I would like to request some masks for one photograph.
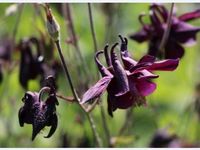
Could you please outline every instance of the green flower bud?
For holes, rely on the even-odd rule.
[[[48,8],[46,8],[47,21],[46,24],[48,32],[51,37],[54,41],[58,41],[60,36],[59,29],[60,31],[60,27],[54,16],[52,14],[50,9]]]

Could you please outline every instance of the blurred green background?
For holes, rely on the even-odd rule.
[[[200,34],[198,34],[196,45],[191,47],[185,47],[185,55],[181,60],[178,69],[173,72],[155,72],[161,76],[153,81],[157,83],[157,89],[152,95],[147,97],[147,107],[137,107],[133,109],[132,116],[130,120],[131,124],[126,128],[126,132],[119,138],[118,133],[125,119],[126,110],[118,110],[114,112],[114,117],[112,118],[106,113],[106,118],[110,131],[112,137],[118,137],[118,141],[115,147],[148,147],[153,136],[158,129],[167,128],[169,132],[175,134],[182,139],[190,143],[196,143],[200,141],[200,129],[198,115],[194,110],[195,92],[195,87],[200,81],[199,74],[200,76]],[[36,138],[35,141],[31,142],[32,126],[26,124],[22,129],[19,125],[18,120],[18,110],[23,104],[21,100],[25,92],[19,82],[19,67],[20,55],[19,51],[14,51],[12,57],[12,61],[18,63],[10,71],[8,66],[3,66],[3,80],[0,85],[0,147],[94,147],[94,139],[88,121],[86,117],[76,104],[71,104],[59,99],[60,104],[57,108],[59,121],[57,130],[53,136],[48,139],[42,137],[48,133],[49,128],[45,128]],[[121,3],[119,4],[110,4],[111,11],[107,9],[107,4],[92,4],[94,27],[95,27],[98,49],[103,49],[106,43],[112,44],[118,40],[118,34],[126,36],[139,30],[141,26],[138,20],[138,15],[142,12],[148,13],[149,3],[133,3],[125,4]],[[70,4],[71,8],[71,12],[77,37],[81,52],[85,60],[90,76],[88,83],[91,86],[97,81],[96,68],[94,61],[94,50],[89,21],[88,8],[86,3],[80,4]],[[61,27],[61,44],[63,48],[64,55],[73,78],[73,82],[81,95],[87,89],[82,89],[82,85],[87,79],[82,69],[83,65],[80,60],[75,57],[77,51],[72,45],[65,43],[69,36],[69,32],[64,18],[60,9],[62,4],[50,4],[54,14]],[[37,13],[33,4],[24,4],[24,6],[17,30],[17,34],[14,41],[18,44],[21,38],[34,36],[41,37],[38,28],[46,34],[47,32],[42,19]],[[11,37],[16,24],[19,11],[14,9],[13,13],[5,15],[11,6],[16,8],[16,4],[12,4],[0,3],[0,37],[2,38],[6,35]],[[133,57],[137,60],[147,52],[147,43],[139,44],[133,41],[129,40],[128,48]],[[58,75],[58,92],[66,96],[72,96],[69,86],[62,71]],[[99,105],[92,112],[98,132],[105,142],[106,140],[102,123]],[[200,4],[184,4],[178,3],[176,6],[177,15],[199,8]],[[36,91],[40,89],[39,79],[29,81],[29,90]],[[106,94],[103,94],[103,101],[104,110],[107,110]],[[191,22],[192,25],[200,26],[200,19]],[[41,7],[42,16],[45,19],[44,11]],[[58,58],[56,49],[53,54]],[[164,4],[169,10],[170,4]],[[147,16],[146,22],[149,21]],[[47,35],[46,38],[51,38]]]

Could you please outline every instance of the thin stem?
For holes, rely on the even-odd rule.
[[[98,48],[96,40],[96,36],[93,22],[92,11],[91,5],[89,2],[88,5],[89,18],[90,22],[90,27],[92,35],[93,43],[94,47],[94,51],[97,52],[98,50]],[[107,140],[105,141],[107,141],[109,146],[110,146],[110,141],[111,137],[110,139],[110,133],[107,125],[104,109],[102,103],[101,105],[102,101],[100,104],[100,106],[101,114],[103,126],[104,128]],[[99,75],[97,71],[98,77]],[[99,101],[101,101],[100,98]]]
[[[159,50],[162,52],[164,52],[164,48],[168,40],[171,28],[172,20],[173,13],[174,3],[172,3],[171,6],[170,13],[167,19],[167,26],[161,41],[161,43],[159,47]]]
[[[100,103],[100,107],[101,115],[103,123],[103,128],[104,128],[107,139],[108,140],[106,140],[109,147],[111,147],[112,146],[111,141],[110,131],[109,131],[106,120],[105,113],[103,106],[103,103]]]
[[[70,32],[69,35],[70,33],[70,38],[72,38],[72,42],[76,49],[78,53],[78,56],[83,64],[84,67],[83,68],[84,73],[87,75],[88,75],[88,72],[86,68],[86,64],[81,52],[77,39],[76,33],[74,27],[73,19],[71,13],[70,4],[68,3],[63,3],[62,6],[62,12],[65,18],[67,26]]]
[[[71,77],[69,73],[68,69],[63,56],[61,47],[60,46],[60,42],[58,41],[54,42],[56,43],[56,46],[58,50],[61,60],[63,68],[69,82],[71,90],[75,99],[78,103],[78,104],[80,107],[85,113],[90,123],[90,125],[92,129],[93,133],[97,143],[98,147],[101,147],[102,146],[101,141],[101,140],[96,129],[96,127],[94,123],[93,118],[91,115],[92,114],[87,113],[85,109],[79,102],[80,101],[78,96],[75,90],[72,82]]]
[[[75,102],[74,98],[72,97],[66,97],[60,94],[56,93],[56,97],[57,97],[64,100],[68,102],[72,102],[71,103]]]
[[[78,96],[77,95],[72,82],[71,77],[70,75],[67,67],[63,56],[62,54],[62,50],[60,46],[60,42],[58,41],[54,42],[56,43],[56,46],[57,48],[61,59],[62,65],[66,75],[70,85],[71,90],[76,101],[77,99],[78,103],[80,101]]]
[[[98,50],[97,45],[95,32],[93,22],[92,12],[91,5],[89,2],[88,4],[89,17],[90,23],[90,27],[93,39],[94,47],[95,52]]]
[[[132,118],[132,114],[133,108],[132,106],[131,108],[127,110],[126,115],[126,117],[124,123],[120,129],[118,135],[118,136],[123,135],[129,125],[132,121],[131,116]]]

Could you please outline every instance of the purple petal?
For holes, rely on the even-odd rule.
[[[168,59],[174,59],[181,58],[184,54],[184,50],[182,46],[176,42],[171,40],[166,44],[165,49],[165,58]]]
[[[188,21],[199,18],[200,16],[200,9],[190,12],[184,14],[178,17],[181,21]]]
[[[149,65],[148,70],[154,71],[155,70],[168,71],[172,71],[176,69],[179,63],[179,59],[168,59],[166,60],[158,61],[154,63],[150,66]]]
[[[138,64],[141,63],[149,62],[152,63],[154,62],[156,58],[154,56],[148,55],[143,56],[139,61]]]
[[[145,79],[141,79],[136,81],[136,86],[139,92],[142,96],[147,96],[154,92],[156,88],[156,84]]]
[[[159,76],[154,74],[149,71],[145,69],[141,70],[140,69],[136,70],[133,72],[127,75],[129,76],[136,77],[134,78],[141,79],[147,79],[158,78]]]
[[[199,27],[195,27],[182,21],[177,21],[177,23],[176,24],[172,26],[172,29],[173,39],[181,43],[186,44],[190,44],[190,45],[195,43],[196,39],[196,35],[198,31],[199,33],[200,29]]]
[[[129,38],[136,41],[140,43],[141,43],[149,39],[149,35],[145,28],[143,26],[142,30],[141,30],[138,32],[134,34],[132,34],[128,37],[131,37]]]
[[[159,46],[161,41],[161,37],[160,39],[157,37],[153,37],[155,38],[152,38],[149,42],[148,54],[152,56],[159,56]],[[162,35],[164,34],[159,34]]]
[[[137,62],[130,57],[128,57],[124,56],[123,52],[121,52],[121,55],[122,59],[125,69],[129,70],[131,68],[137,64]]]
[[[100,72],[102,76],[103,77],[108,76],[112,77],[113,76],[107,68],[102,65],[98,59],[99,54],[105,53],[102,51],[98,51],[97,53],[96,51],[95,57],[95,61]]]
[[[107,106],[108,113],[112,118],[113,116],[113,110],[114,112],[117,108],[114,106],[113,101],[116,99],[114,98],[109,94],[108,94],[107,98],[108,108]]]
[[[165,21],[163,22],[167,22],[168,15],[169,15],[168,11],[164,6],[160,4],[154,4],[156,3],[152,4],[150,8],[153,9],[153,8],[158,11],[160,15],[161,15],[163,20]]]
[[[116,43],[111,49],[111,60],[114,71],[114,75],[116,79],[117,83],[117,87],[114,87],[119,89],[118,93],[115,94],[119,96],[120,95],[121,95],[125,94],[128,90],[129,92],[128,79],[126,73],[120,62],[117,57],[117,56],[114,51],[114,49],[117,45],[119,43]]]
[[[113,103],[116,108],[125,109],[129,108],[130,107],[134,104],[134,99],[130,92],[127,92],[126,94],[119,96],[115,97],[117,98],[113,101]]]
[[[86,92],[83,96],[82,101],[81,99],[81,104],[85,103],[96,98],[100,96],[104,93],[108,86],[112,78],[113,77],[106,76],[108,77],[104,77],[101,79],[93,86],[87,91]]]
[[[137,70],[138,71],[139,70],[143,70],[147,68],[149,68],[147,67],[152,65],[152,63],[138,63],[138,64],[132,67],[127,71],[132,72],[133,72]]]

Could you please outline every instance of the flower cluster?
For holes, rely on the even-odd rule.
[[[181,58],[184,54],[184,49],[181,44],[185,44],[190,45],[194,44],[196,41],[196,33],[200,31],[200,27],[195,27],[187,23],[189,21],[196,19],[200,17],[200,9],[199,9],[195,11],[184,14],[178,17],[174,14],[173,13],[171,22],[172,21],[169,35],[166,43],[164,47],[164,51],[160,48],[160,44],[163,37],[164,33],[167,28],[167,22],[169,15],[170,15],[168,11],[164,6],[157,4],[152,4],[150,7],[150,12],[149,14],[151,23],[149,24],[145,24],[142,19],[143,15],[139,15],[139,20],[143,27],[142,28],[139,32],[130,35],[130,38],[140,43],[145,41],[149,41],[149,43],[148,54],[161,58],[163,57],[168,58]]]
[[[56,105],[58,105],[58,102],[56,97],[55,84],[54,78],[51,76],[50,76],[45,80],[46,86],[41,89],[39,93],[37,92],[33,92],[29,91],[25,93],[24,97],[22,99],[24,106],[20,108],[18,115],[19,117],[19,123],[22,128],[24,125],[24,123],[31,124],[32,124],[33,129],[32,134],[32,140],[34,140],[37,134],[46,126],[51,126],[49,133],[45,138],[47,138],[51,137],[54,133],[57,127],[57,123],[58,121],[56,113]],[[44,101],[42,101],[42,95],[44,92],[48,92],[48,96],[46,100]]]
[[[81,103],[85,103],[96,98],[100,97],[107,89],[108,95],[107,99],[108,105],[108,113],[113,116],[112,112],[116,110],[117,108],[121,109],[125,109],[131,107],[131,106],[142,105],[146,104],[145,96],[149,95],[149,94],[153,93],[156,88],[156,84],[149,80],[159,77],[151,72],[156,70],[167,71],[172,71],[176,69],[179,63],[179,59],[169,59],[161,61],[156,61],[154,56],[147,55],[143,56],[138,62],[132,59],[128,52],[127,47],[128,42],[126,38],[119,36],[121,40],[121,45],[120,52],[123,65],[122,65],[115,52],[115,49],[118,43],[114,44],[111,48],[110,52],[108,52],[108,45],[105,46],[104,51],[98,51],[95,56],[95,60],[98,68],[102,76],[102,78],[84,94]],[[107,68],[100,62],[98,58],[100,54],[104,54],[107,64]]]

